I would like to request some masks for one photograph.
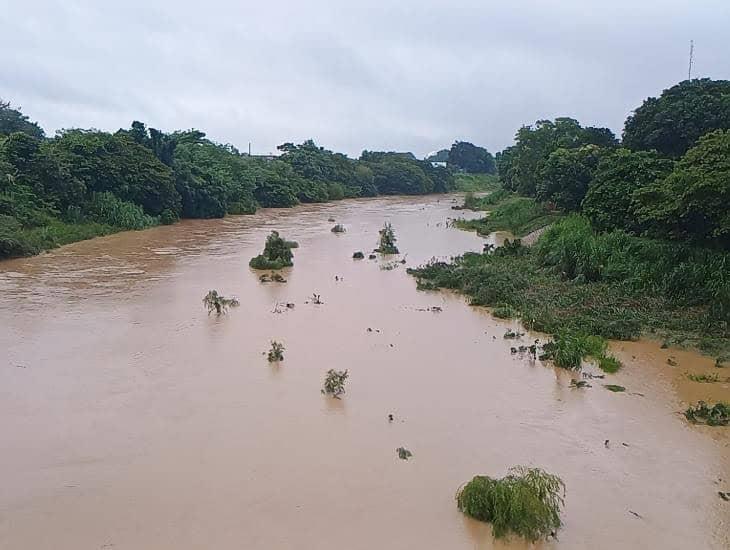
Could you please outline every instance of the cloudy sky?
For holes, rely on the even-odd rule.
[[[330,148],[358,156],[361,150],[411,150],[420,156],[458,140],[472,141],[496,151],[511,143],[516,128],[542,118],[571,115],[585,124],[607,126],[619,133],[626,115],[644,99],[687,77],[689,39],[695,39],[695,75],[730,80],[730,0],[574,0],[362,1],[283,0],[264,2],[221,0],[196,1],[0,0],[0,95],[40,122],[49,134],[64,126],[115,130],[137,119],[164,130],[200,128],[216,141],[233,143],[243,149],[252,141],[254,152],[272,152],[279,143],[311,138]]]

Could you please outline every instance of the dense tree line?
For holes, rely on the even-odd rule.
[[[638,235],[684,240],[730,250],[730,82],[699,79],[682,82],[663,92],[659,98],[648,98],[625,122],[622,144],[607,128],[582,127],[575,119],[542,120],[518,130],[514,144],[496,155],[496,164],[505,188],[524,196],[533,197],[560,210],[583,212],[600,231],[621,230]]]
[[[412,154],[364,151],[358,160],[319,146],[310,140],[298,145],[289,142],[279,146],[281,155],[276,158],[260,158],[241,154],[233,145],[216,143],[197,130],[164,133],[135,120],[130,127],[113,133],[76,129],[59,131],[53,138],[47,138],[40,126],[8,103],[0,102],[0,257],[30,254],[59,244],[121,229],[137,229],[161,223],[172,223],[181,218],[210,218],[252,213],[259,207],[290,207],[296,204],[389,194],[446,193],[454,187],[452,171],[416,159]]]

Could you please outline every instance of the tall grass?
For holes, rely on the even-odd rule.
[[[138,230],[147,228],[159,224],[159,219],[145,214],[143,209],[138,205],[121,200],[113,194],[109,192],[94,193],[86,207],[85,212],[87,219],[99,223],[129,230]]]
[[[549,210],[546,206],[528,198],[509,195],[503,198],[503,191],[498,191],[498,195],[494,200],[496,206],[484,218],[477,220],[458,220],[457,225],[464,229],[476,230],[480,234],[485,235],[497,231],[508,230],[516,236],[522,236],[548,225],[559,218],[560,214]],[[487,203],[482,202],[479,206],[488,209]]]
[[[494,536],[498,538],[512,532],[533,542],[553,534],[562,524],[560,514],[564,501],[565,486],[561,479],[540,469],[521,467],[511,468],[507,476],[498,480],[487,476],[476,476],[459,490],[456,496],[458,509],[467,515],[479,520],[492,523]]]

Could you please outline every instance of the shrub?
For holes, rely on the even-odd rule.
[[[364,259],[364,255],[362,251],[355,251],[357,252],[353,253],[353,259]]]
[[[685,411],[684,415],[690,422],[697,423],[704,423],[710,426],[727,426],[730,422],[730,404],[722,402],[718,402],[713,407],[703,401],[699,401],[695,406],[691,406]]]
[[[344,233],[346,230],[344,226],[340,224],[336,224],[336,225],[332,227],[331,232],[336,233]]]
[[[169,225],[174,223],[178,221],[178,215],[173,211],[169,209],[165,209],[160,216],[160,223],[164,225]]]
[[[210,290],[203,299],[204,304],[208,310],[208,315],[215,310],[217,314],[226,313],[229,307],[235,307],[239,305],[239,301],[234,298],[227,298],[221,295],[220,296],[216,290]]]
[[[380,238],[379,245],[376,251],[385,254],[399,254],[399,251],[395,244],[397,239],[396,238],[392,226],[389,222],[385,222],[384,227],[379,232]]]
[[[560,514],[564,501],[565,485],[559,477],[536,468],[516,467],[510,469],[508,475],[498,480],[487,476],[477,476],[457,491],[456,497],[459,510],[469,516],[479,520],[492,523],[494,536],[498,538],[513,532],[533,542],[553,534],[562,524]]]
[[[276,341],[271,341],[271,347],[268,353],[268,362],[276,362],[283,361],[284,357],[283,353],[285,349],[283,344]]]
[[[344,384],[349,375],[348,374],[348,370],[340,371],[329,369],[326,374],[323,390],[322,388],[321,393],[337,398],[345,392]]]
[[[86,214],[88,218],[99,223],[105,224],[124,229],[133,230],[138,230],[157,225],[158,221],[157,219],[144,213],[143,208],[130,202],[123,201],[110,192],[105,192],[101,193],[94,193],[86,208]]]
[[[270,235],[267,237],[265,247],[263,253],[251,259],[249,266],[254,269],[263,270],[274,270],[292,266],[293,264],[293,254],[290,250],[299,246],[296,242],[283,240],[277,231],[272,231]]]
[[[510,319],[514,318],[519,317],[519,311],[513,307],[509,305],[502,305],[495,307],[492,311],[493,316],[503,319]]]

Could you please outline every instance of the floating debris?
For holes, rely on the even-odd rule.
[[[589,383],[583,380],[571,379],[571,381],[570,386],[576,388],[588,388],[592,387]]]

